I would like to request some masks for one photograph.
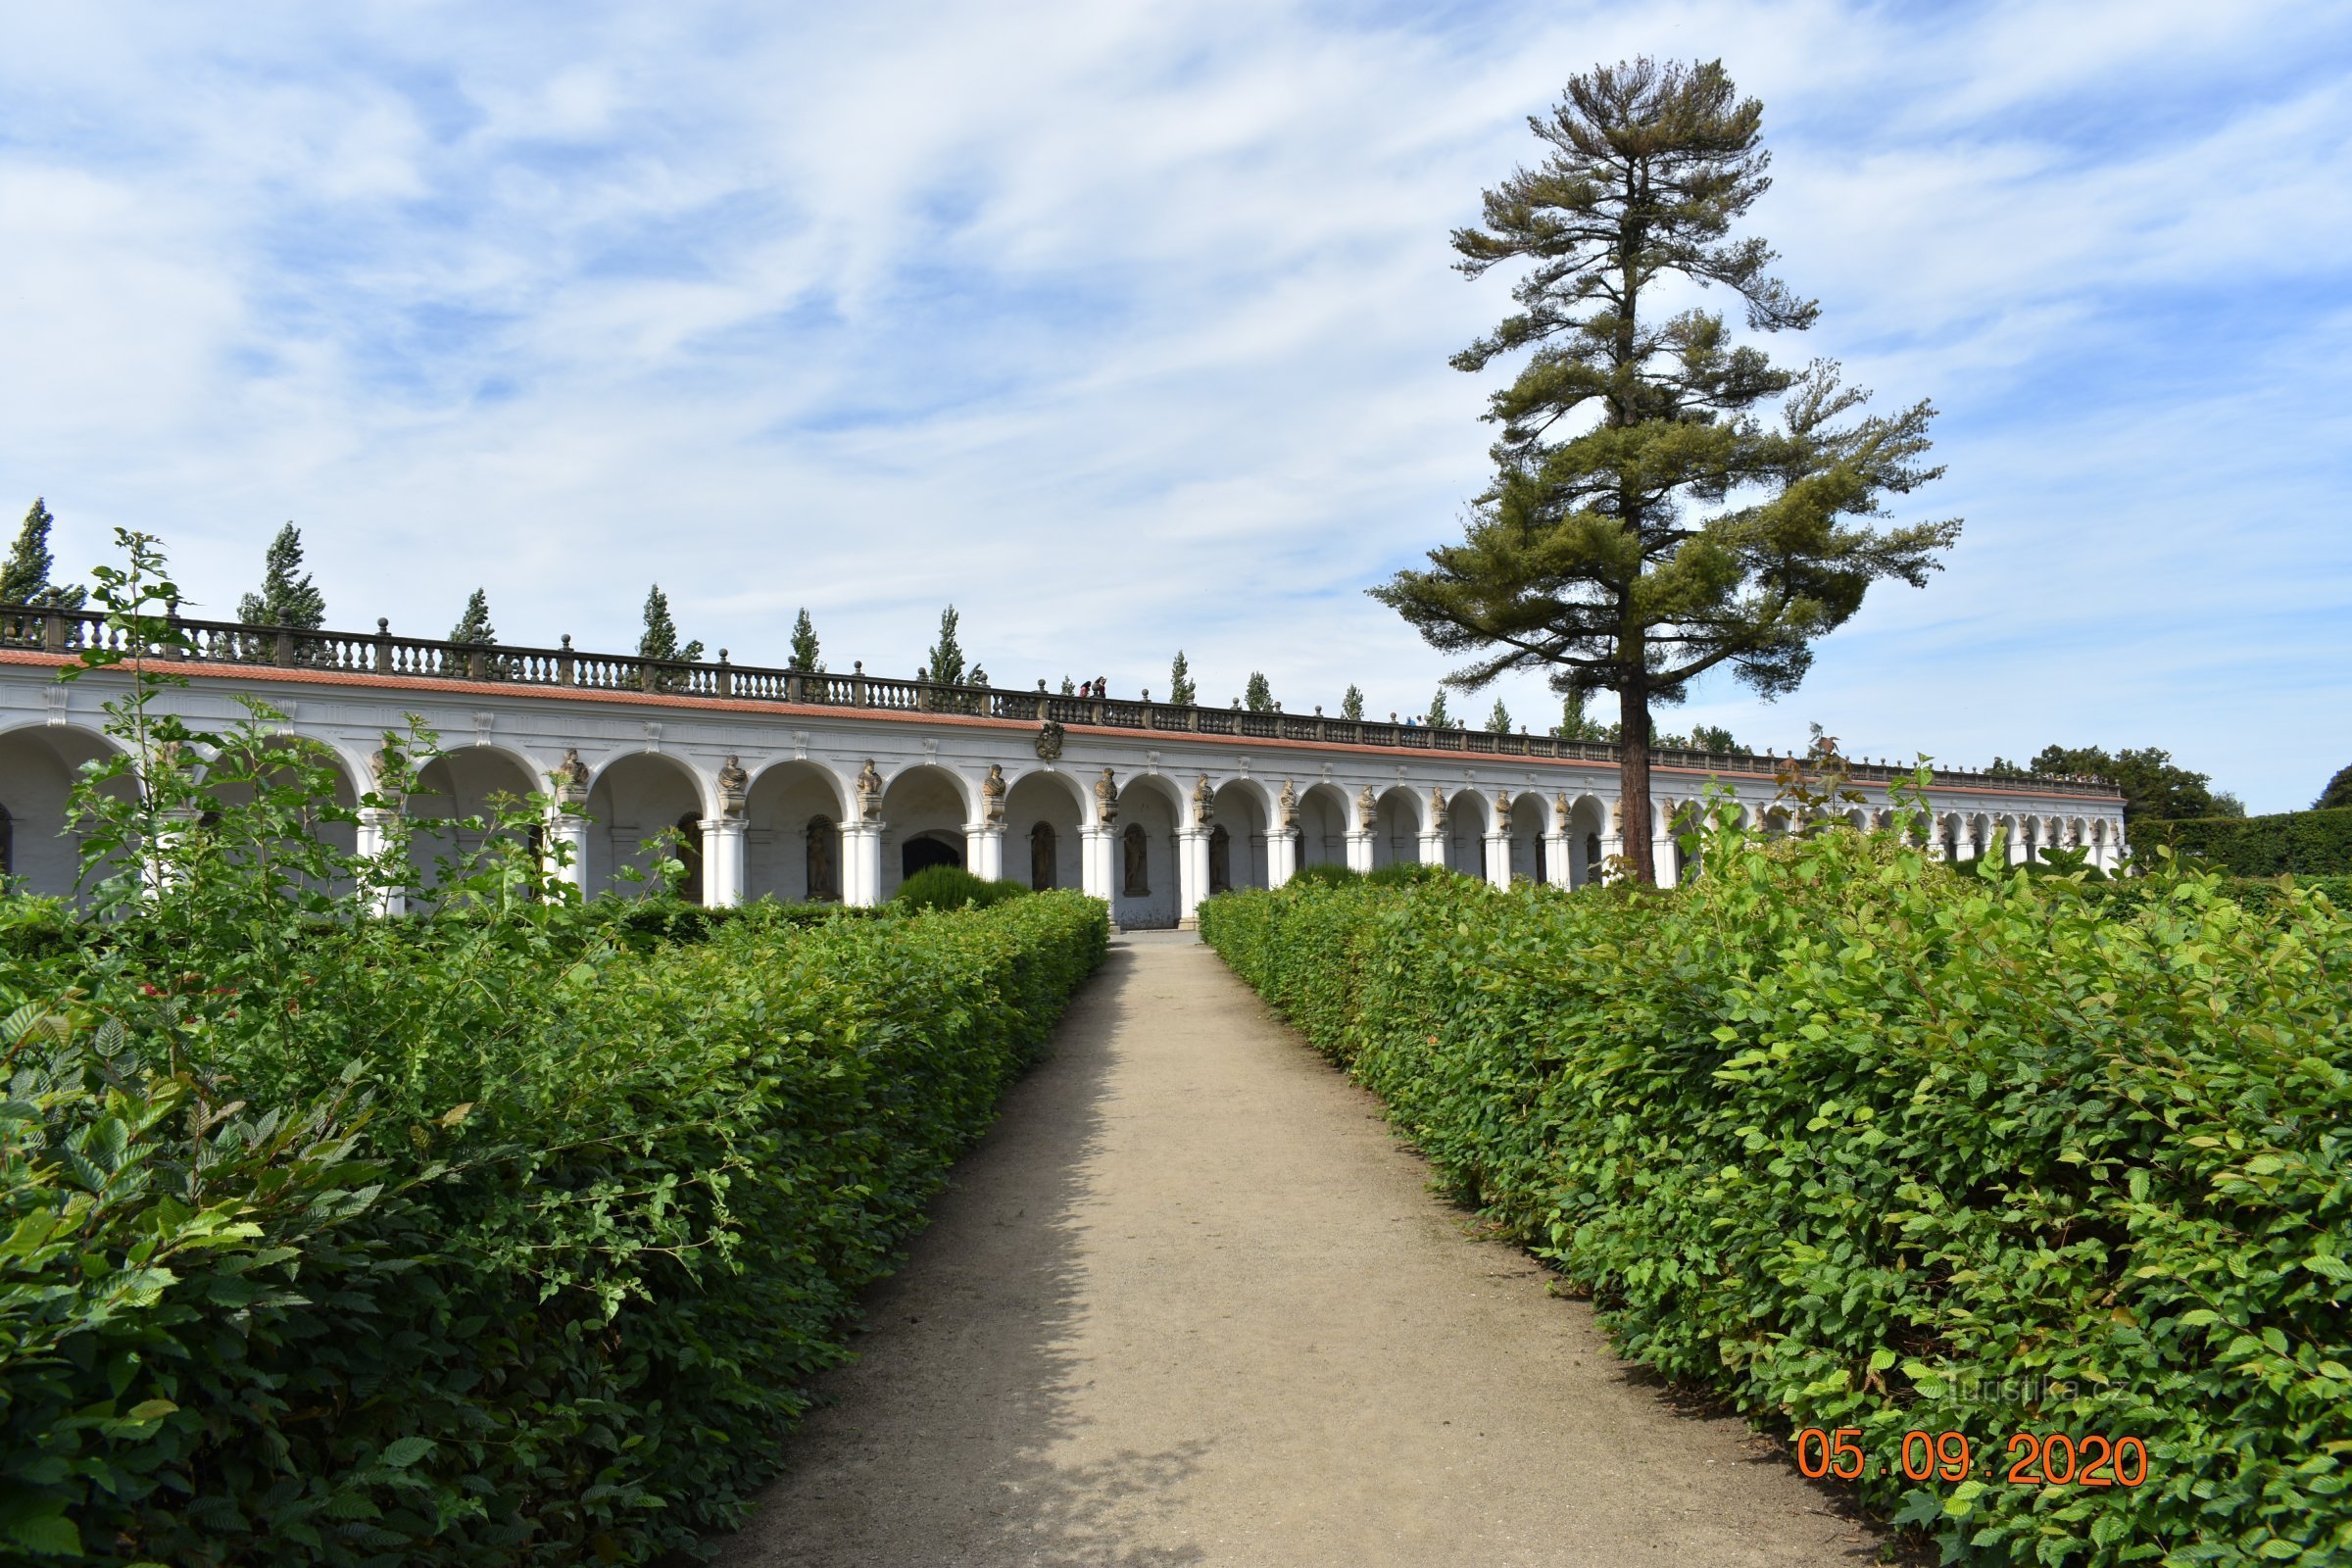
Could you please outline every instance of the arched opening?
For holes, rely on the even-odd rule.
[[[1114,878],[1113,917],[1123,929],[1167,929],[1177,925],[1180,879],[1176,859],[1178,823],[1189,807],[1163,775],[1148,774],[1133,779],[1121,793],[1119,810],[1122,823]]]
[[[120,755],[105,736],[72,725],[42,724],[0,733],[0,870],[12,891],[39,896],[73,897],[80,875],[81,832],[91,824],[74,822],[69,802],[84,765]],[[102,786],[110,797],[126,802],[136,798],[136,787],[124,776]]]
[[[503,814],[511,819],[534,791],[533,771],[524,760],[492,747],[474,746],[435,755],[424,761],[404,807],[409,820],[409,859],[417,887],[428,895],[446,883],[470,875],[503,836],[496,824]],[[502,834],[520,853],[529,853],[531,830],[509,827]]]
[[[1307,788],[1299,797],[1299,834],[1298,862],[1301,866],[1325,863],[1346,863],[1348,806],[1345,793],[1329,783],[1318,783]]]
[[[338,898],[352,894],[355,884],[345,869],[358,853],[356,813],[360,793],[342,757],[323,743],[297,736],[280,736],[254,751],[225,750],[203,766],[203,786],[219,805],[200,818],[200,829],[212,835],[222,856],[248,868],[267,872],[274,887]],[[267,839],[268,824],[255,823],[244,811],[264,799],[263,792],[298,791],[308,796],[295,811],[294,831]],[[336,869],[322,876],[306,864],[306,841],[318,847]]]
[[[1211,859],[1209,894],[1236,888],[1264,888],[1270,886],[1268,839],[1272,828],[1272,802],[1255,781],[1235,779],[1216,791],[1213,803],[1214,816],[1209,845]],[[1215,837],[1220,830],[1228,836],[1223,850],[1224,869],[1221,880],[1215,864],[1220,852]]]
[[[1423,802],[1411,789],[1399,784],[1378,795],[1376,817],[1369,825],[1372,829],[1372,864],[1375,869],[1394,863],[1416,863],[1419,859],[1419,838],[1422,822]]]
[[[7,882],[15,874],[13,819],[8,813],[4,805],[0,805],[0,891],[4,891]]]
[[[1231,890],[1232,884],[1232,836],[1221,822],[1211,828],[1208,845],[1208,894],[1213,895]]]
[[[1058,837],[1053,823],[1040,819],[1032,825],[1030,832],[1029,884],[1033,891],[1048,891],[1056,887],[1058,874],[1056,841]]]
[[[802,898],[808,902],[839,903],[842,897],[840,874],[840,828],[829,817],[819,814],[809,818],[803,831],[804,856],[803,862]]]
[[[942,865],[963,868],[964,857],[961,843],[937,830],[926,830],[902,840],[899,861],[901,882],[923,870]]]
[[[758,770],[746,793],[744,820],[745,897],[749,900],[768,898],[784,903],[838,902],[841,896],[841,846],[839,825],[846,808],[837,776],[817,763],[790,759]]]
[[[1454,793],[1447,806],[1446,835],[1444,843],[1444,863],[1449,868],[1464,875],[1484,879],[1486,875],[1484,839],[1491,822],[1491,811],[1486,798],[1474,789],[1465,788]]]
[[[1542,794],[1531,790],[1520,793],[1510,804],[1510,873],[1513,880],[1525,878],[1541,884],[1550,880],[1550,848],[1546,841],[1551,827],[1552,807]]]
[[[889,899],[906,876],[939,864],[967,865],[964,850],[964,826],[975,814],[963,781],[946,768],[928,763],[906,767],[891,780],[883,796],[882,898]]]
[[[672,827],[677,837],[676,856],[684,870],[677,889],[678,895],[687,902],[699,904],[703,902],[705,873],[704,855],[700,811],[690,810],[679,817]]]
[[[1011,782],[1005,796],[1005,875],[1038,890],[1082,887],[1085,879],[1081,862],[1085,802],[1078,781],[1064,772],[1036,768]],[[1022,845],[1027,845],[1027,861],[1020,860]]]
[[[680,823],[707,815],[701,784],[683,762],[664,755],[639,751],[613,759],[596,775],[585,809],[592,822],[588,835],[587,893],[592,897],[610,895],[636,897],[661,889],[662,860],[679,857],[679,847],[668,843]],[[700,898],[700,876],[694,874],[680,892]]]
[[[1607,805],[1592,795],[1579,795],[1569,803],[1566,827],[1570,859],[1568,886],[1581,889],[1601,879],[1602,872],[1602,837],[1609,819]]]

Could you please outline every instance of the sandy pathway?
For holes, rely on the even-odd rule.
[[[811,1413],[754,1524],[725,1545],[723,1565],[958,1565],[1383,1564],[1805,1565],[1872,1562],[1874,1544],[1732,1422],[1681,1416],[1613,1357],[1583,1305],[1547,1297],[1544,1273],[1510,1249],[1464,1239],[1462,1215],[1429,1196],[1426,1169],[1386,1132],[1371,1102],[1272,1018],[1212,954],[1186,937],[1125,936],[1061,1026],[1054,1056],[1012,1092],[1000,1124],[962,1165],[903,1272],[874,1291],[859,1362],[824,1380],[834,1405]]]

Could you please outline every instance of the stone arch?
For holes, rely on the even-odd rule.
[[[1166,929],[1178,925],[1180,883],[1177,833],[1191,807],[1179,789],[1162,774],[1141,774],[1122,789],[1117,838],[1112,853],[1112,915],[1123,929]]]
[[[1399,783],[1378,793],[1376,800],[1376,814],[1370,826],[1373,869],[1400,861],[1410,863],[1419,859],[1419,836],[1424,820],[1425,799],[1410,786]]]
[[[965,865],[964,828],[977,812],[971,783],[945,765],[925,762],[902,767],[889,780],[882,796],[881,897],[886,902],[908,875],[934,864]]]
[[[1004,876],[1036,890],[1083,887],[1083,831],[1093,812],[1092,791],[1082,790],[1079,779],[1061,770],[1034,767],[1011,779],[1005,798]]]
[[[1509,872],[1513,880],[1523,878],[1542,884],[1552,880],[1556,869],[1548,863],[1554,851],[1550,843],[1552,807],[1547,797],[1532,787],[1524,789],[1511,798]]]
[[[848,812],[849,787],[831,766],[806,759],[772,760],[754,774],[746,790],[744,841],[746,899],[771,898],[782,903],[838,902],[842,896],[842,824]]]
[[[6,852],[0,862],[7,886],[38,896],[71,897],[76,894],[80,863],[80,831],[70,821],[69,799],[83,764],[121,755],[123,749],[104,734],[72,724],[31,724],[0,732],[0,811],[5,817]],[[125,777],[107,786],[119,799],[135,797],[137,787]]]
[[[1299,793],[1299,864],[1346,863],[1351,808],[1347,792],[1328,782],[1316,782]]]
[[[1486,875],[1484,839],[1494,820],[1491,801],[1474,786],[1463,786],[1453,791],[1447,799],[1446,821],[1443,846],[1443,863],[1454,871],[1484,880]]]
[[[1211,832],[1211,874],[1205,892],[1244,888],[1267,888],[1270,884],[1270,858],[1268,840],[1274,818],[1274,801],[1261,783],[1254,779],[1235,778],[1218,788],[1214,796],[1214,819]],[[1224,856],[1225,877],[1221,886],[1215,872],[1217,858],[1213,829],[1223,827],[1229,832]]]
[[[496,835],[485,826],[466,825],[489,817],[497,808],[494,796],[525,800],[543,788],[542,776],[529,760],[506,748],[481,744],[449,749],[426,758],[416,771],[416,783],[403,806],[409,824],[409,861],[417,886],[428,893],[449,878],[466,874]],[[528,845],[533,836],[507,834],[508,840]]]
[[[585,892],[589,896],[640,897],[660,889],[656,868],[665,858],[660,841],[678,830],[677,823],[709,816],[704,779],[688,763],[673,756],[648,750],[633,750],[609,757],[593,775],[586,805],[588,817]],[[682,897],[701,899],[700,879],[689,878],[678,886]]]
[[[1600,879],[1604,857],[1604,841],[1612,829],[1613,816],[1610,803],[1585,792],[1570,798],[1566,826],[1570,858],[1569,886],[1586,887]]]
[[[325,768],[331,776],[331,806],[343,811],[356,811],[363,792],[358,781],[367,773],[341,747],[295,734],[280,734],[268,739],[256,753],[244,753],[234,746],[217,752],[202,763],[199,771],[206,790],[225,811],[254,802],[258,780],[274,783],[287,782],[288,763],[271,764],[270,758],[301,758]],[[358,854],[357,822],[318,817],[311,822],[308,834],[345,861]],[[339,898],[355,891],[350,878],[339,875],[323,886],[303,880],[305,890]]]

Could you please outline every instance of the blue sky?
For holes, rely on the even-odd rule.
[[[1824,319],[1779,353],[1836,358],[1886,406],[1933,398],[1945,475],[1903,514],[1967,518],[1963,540],[1926,591],[1882,587],[1794,695],[1765,706],[1726,680],[1662,722],[1720,721],[1749,744],[1787,746],[1819,719],[1860,754],[1981,762],[2060,742],[2163,746],[2261,810],[2303,807],[2352,755],[2352,10],[2241,2],[2036,6],[1096,4],[640,7],[395,4],[13,8],[0,70],[0,513],[48,497],[62,568],[93,564],[119,523],[163,534],[192,595],[226,615],[280,521],[300,523],[334,624],[443,633],[479,584],[508,641],[628,647],[649,582],[668,590],[683,629],[746,662],[780,662],[795,609],[811,609],[831,663],[911,673],[948,601],[998,682],[1093,675],[1164,693],[1176,647],[1220,703],[1260,668],[1294,710],[1362,685],[1376,712],[1422,710],[1446,664],[1360,590],[1450,536],[1486,474],[1483,379],[1445,360],[1507,310],[1504,281],[1455,275],[1446,236],[1535,145],[1523,125],[1574,72],[1636,53],[1717,58],[1764,104],[1777,184],[1750,217]],[[1548,723],[1557,703],[1532,678],[1498,688],[1519,720]]]

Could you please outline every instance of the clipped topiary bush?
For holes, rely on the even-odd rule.
[[[1940,1541],[1946,1562],[2334,1563],[2352,1545],[2352,923],[2344,905],[2297,880],[2250,902],[2214,877],[2163,864],[2112,890],[1993,869],[1953,877],[1887,834],[1835,833],[1760,846],[1718,832],[1705,844],[1700,874],[1670,895],[1564,899],[1469,881],[1241,895],[1203,906],[1201,935],[1318,1046],[1385,1099],[1390,1116],[1460,1191],[1589,1292],[1622,1351],[1673,1378],[1717,1387],[1772,1430],[1857,1428],[1864,1500]],[[2013,1435],[2145,1444],[2148,1472],[2139,1486],[2010,1484]],[[1965,1433],[1984,1474],[1915,1483],[1895,1463],[1906,1431]]]
[[[1344,862],[1326,861],[1298,866],[1288,885],[1302,887],[1332,887],[1349,885],[1360,881],[1363,874]]]
[[[891,904],[909,909],[952,909],[971,906],[986,908],[1015,898],[1028,896],[1033,890],[1012,880],[987,880],[959,866],[938,865],[925,868],[905,879]]]

